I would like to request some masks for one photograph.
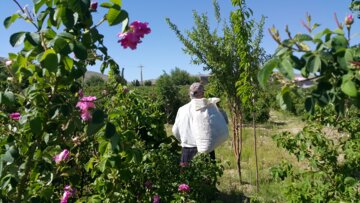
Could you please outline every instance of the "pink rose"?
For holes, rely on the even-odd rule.
[[[138,43],[141,43],[140,37],[137,36],[136,33],[130,31],[128,32],[119,34],[119,36],[121,39],[117,41],[125,48],[129,48],[128,47],[132,49],[132,50],[136,49]]]
[[[345,19],[345,25],[348,27],[352,26],[350,25],[353,24],[354,20],[352,15],[350,14],[346,16]]]
[[[67,160],[70,156],[70,154],[69,150],[66,149],[64,150],[60,153],[54,156],[53,158],[56,163],[57,164],[58,164],[63,161]]]
[[[153,198],[153,203],[160,203],[160,196],[158,195],[154,195]]]
[[[14,120],[19,120],[21,115],[19,112],[15,112],[10,114],[9,113],[9,117]]]
[[[71,188],[71,186],[67,185],[64,188],[64,192],[62,197],[60,201],[60,203],[67,203],[69,198],[70,197],[74,196],[76,191],[76,190]]]
[[[189,192],[190,191],[190,187],[186,184],[180,184],[178,188],[178,191],[183,192]]]
[[[92,117],[90,112],[88,110],[84,110],[82,111],[81,112],[81,116],[82,120],[87,121],[91,120]]]
[[[132,50],[136,49],[137,45],[137,44],[141,43],[141,38],[143,38],[145,34],[149,34],[151,31],[152,30],[148,27],[148,23],[143,23],[139,21],[135,21],[130,24],[130,30],[127,32],[118,34],[118,37],[122,39],[118,40],[118,42],[125,48],[126,48],[130,47]]]
[[[143,38],[145,34],[149,34],[151,31],[152,30],[148,27],[148,23],[146,22],[143,23],[139,21],[133,21],[135,22],[131,23],[130,27],[138,37]]]
[[[95,105],[93,101],[97,100],[95,96],[88,96],[86,97],[82,97],[78,103],[77,101],[76,107],[78,107],[80,109],[81,117],[84,121],[87,121],[91,119],[91,113],[89,111],[90,108],[95,108]],[[79,94],[80,96],[80,93]]]

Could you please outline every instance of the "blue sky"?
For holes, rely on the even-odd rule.
[[[109,49],[109,54],[117,61],[120,66],[125,68],[125,78],[129,81],[136,79],[140,79],[140,70],[139,66],[143,65],[143,80],[154,79],[160,76],[164,71],[169,72],[176,67],[185,70],[194,75],[207,73],[202,70],[202,66],[194,65],[190,63],[190,56],[184,54],[182,50],[183,46],[179,41],[166,23],[165,18],[167,17],[178,26],[181,31],[188,30],[193,26],[192,10],[196,10],[200,13],[206,12],[211,20],[214,20],[212,0],[123,0],[123,8],[129,12],[130,16],[130,22],[137,20],[149,23],[152,32],[146,36],[136,50],[124,49],[117,43],[117,35],[120,31],[122,25],[110,27],[105,24],[99,27],[99,31],[105,35],[105,44]],[[278,28],[283,39],[285,38],[284,30],[285,25],[289,25],[289,29],[293,34],[306,32],[305,28],[301,26],[301,20],[305,20],[305,14],[308,13],[312,16],[313,21],[321,24],[317,31],[327,27],[331,29],[337,28],[334,19],[334,13],[335,11],[341,23],[345,16],[350,13],[348,7],[351,0],[303,0],[299,1],[291,0],[248,0],[247,4],[254,12],[254,18],[260,19],[261,15],[267,16],[265,26],[264,37],[262,45],[269,54],[273,53],[277,46],[268,34],[267,29],[273,25]],[[36,30],[20,20],[7,29],[0,25],[0,45],[1,43],[0,56],[6,57],[8,52],[17,52],[19,48],[13,48],[9,43],[9,38],[12,33],[25,30]],[[2,0],[3,3],[0,9],[0,19],[2,23],[5,18],[18,10],[18,8],[12,0]],[[218,0],[221,8],[221,13],[222,17],[228,19],[230,11],[234,10],[230,0]],[[352,43],[359,43],[360,37],[354,33],[360,33],[360,31],[356,18],[352,33],[353,35]],[[104,15],[105,9],[99,7],[97,12],[94,18],[99,19]],[[27,4],[32,5],[31,0],[17,0],[23,5]],[[99,71],[99,67],[97,65],[87,68],[93,71]],[[100,4],[104,0],[99,0]]]

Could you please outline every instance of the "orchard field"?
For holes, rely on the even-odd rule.
[[[130,50],[136,50],[153,31],[148,22],[128,20],[130,15],[124,8],[121,0],[98,1],[82,0],[34,0],[30,7],[21,5],[21,1],[11,0],[13,4],[19,11],[3,19],[3,25],[7,29],[20,21],[27,24],[32,28],[17,26],[17,31],[10,35],[9,42],[14,49],[0,59],[0,202],[177,202],[358,202],[360,197],[360,48],[352,39],[352,30],[356,25],[355,15],[360,11],[360,1],[349,1],[349,13],[342,22],[335,16],[336,29],[322,28],[307,15],[303,23],[306,33],[293,33],[287,26],[283,37],[275,26],[267,31],[278,46],[274,53],[266,53],[261,43],[264,36],[265,16],[257,22],[245,0],[231,0],[233,11],[223,14],[217,1],[212,1],[217,27],[213,30],[207,13],[193,12],[192,30],[183,31],[169,18],[165,19],[168,27],[183,46],[184,54],[190,55],[192,63],[200,66],[211,75],[206,83],[206,97],[221,97],[220,106],[226,111],[229,121],[229,139],[216,150],[217,162],[212,162],[206,154],[200,154],[190,163],[180,163],[180,145],[170,132],[178,108],[189,101],[188,86],[199,79],[178,68],[161,75],[154,81],[127,81],[122,68],[104,43],[103,26],[116,27],[122,31],[116,36],[120,47]],[[86,77],[89,67],[97,64],[102,74],[106,73],[106,77]],[[94,17],[97,12],[104,16],[96,23]],[[304,88],[304,83],[310,83],[310,88]]]

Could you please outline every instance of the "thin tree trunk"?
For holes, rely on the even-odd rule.
[[[238,130],[241,133],[238,133],[239,138],[238,141],[238,161],[237,159],[238,163],[237,162],[238,166],[238,171],[240,182],[241,185],[242,181],[241,166],[241,162],[242,146],[242,145],[243,129],[242,131],[243,127],[242,126],[243,120],[242,113],[239,113],[240,119]]]
[[[256,169],[256,191],[259,192],[259,184],[258,169],[258,164],[257,149],[257,140],[256,131],[255,116],[255,111],[253,111],[253,127],[254,133],[253,131],[254,135],[254,151],[255,155]]]

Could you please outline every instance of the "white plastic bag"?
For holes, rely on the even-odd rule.
[[[195,137],[198,152],[203,153],[208,153],[212,151],[224,142],[225,142],[228,137],[228,127],[224,117],[215,104],[221,100],[218,98],[210,98],[208,99],[204,98],[202,99],[192,99],[193,108],[194,108],[192,112],[194,113],[193,121],[194,125],[192,126]]]

